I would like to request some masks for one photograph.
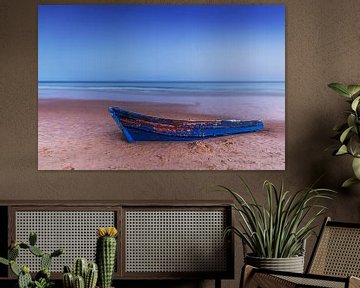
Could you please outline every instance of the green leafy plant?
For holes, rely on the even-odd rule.
[[[21,242],[17,243],[15,242],[11,243],[8,253],[8,259],[0,257],[0,263],[5,265],[10,266],[11,271],[18,277],[18,288],[51,288],[54,284],[50,279],[51,274],[49,270],[53,257],[57,257],[63,254],[63,249],[58,249],[51,253],[46,253],[36,246],[37,239],[37,235],[34,233],[30,233],[29,239],[29,243]],[[40,262],[41,269],[35,276],[34,281],[31,276],[29,267],[25,265],[19,266],[16,262],[20,249],[28,250],[31,253],[41,259]]]
[[[343,182],[342,187],[348,187],[354,184],[360,183],[360,113],[359,103],[360,99],[360,85],[346,85],[338,83],[332,83],[327,86],[339,94],[345,97],[347,102],[350,104],[350,110],[346,112],[347,118],[345,122],[338,125],[334,127],[335,132],[336,130],[337,135],[336,135],[339,140],[339,145],[333,155],[341,156],[339,155],[351,155],[352,159],[352,166],[354,174],[354,177],[352,177]]]
[[[324,214],[326,207],[317,203],[320,199],[332,199],[331,195],[335,192],[328,189],[323,189],[305,188],[295,193],[284,190],[283,182],[278,190],[270,181],[266,180],[263,185],[267,195],[267,205],[263,206],[257,201],[248,185],[242,180],[244,184],[246,193],[250,196],[251,201],[246,201],[241,195],[226,187],[220,186],[223,189],[230,193],[237,202],[232,206],[240,214],[239,228],[234,226],[228,227],[225,231],[225,235],[231,232],[238,236],[242,239],[244,244],[248,246],[252,252],[252,256],[258,257],[275,258],[286,258],[301,255],[304,243],[314,232],[316,226],[315,221],[318,217]]]
[[[44,278],[40,278],[42,279],[38,279],[40,280],[38,281],[35,280],[33,283],[33,287],[36,288],[50,288],[54,286],[54,282],[49,281]]]

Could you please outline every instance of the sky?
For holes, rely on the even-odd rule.
[[[70,5],[39,5],[38,16],[38,81],[285,81],[285,5],[279,5]]]

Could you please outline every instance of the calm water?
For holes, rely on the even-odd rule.
[[[39,82],[38,87],[38,93],[39,99],[92,99],[145,102],[193,105],[193,112],[210,114],[227,117],[233,117],[271,119],[282,120],[285,118],[285,82]]]

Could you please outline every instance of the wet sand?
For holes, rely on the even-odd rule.
[[[120,106],[131,111],[156,116],[177,119],[214,119],[215,115],[204,115],[192,114],[192,105],[168,104],[162,104],[142,102],[121,102],[104,100],[67,100],[53,99],[49,100],[39,99],[38,114],[38,170],[45,170],[285,170],[285,121],[263,119],[266,127],[264,131],[253,133],[235,135],[192,142],[138,142],[130,144],[124,138],[121,132],[107,111],[109,106]]]

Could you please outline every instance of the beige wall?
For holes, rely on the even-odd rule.
[[[333,203],[329,213],[334,219],[346,221],[360,221],[360,186],[344,191],[339,188],[340,184],[351,172],[349,159],[332,157],[325,148],[331,145],[332,126],[341,119],[346,105],[341,97],[336,95],[327,88],[328,83],[336,81],[350,83],[360,83],[360,1],[350,0],[228,1],[182,1],[151,1],[138,3],[242,3],[250,4],[284,3],[286,7],[286,171],[233,171],[203,172],[191,171],[146,171],[132,172],[120,171],[89,172],[83,171],[37,171],[37,1],[0,0],[0,200],[24,200],[28,199],[45,200],[59,199],[74,200],[104,199],[109,200],[159,200],[200,200],[231,199],[226,195],[209,188],[215,184],[223,184],[234,188],[240,185],[236,175],[241,175],[257,192],[257,196],[265,201],[265,196],[261,189],[263,179],[269,179],[279,184],[283,178],[288,188],[293,190],[308,185],[325,172],[321,185],[339,190],[338,199]],[[238,275],[236,281],[226,281],[225,287],[237,287]],[[40,3],[71,3],[76,1],[50,1]],[[99,3],[91,0],[75,2]],[[241,261],[238,259],[236,268],[240,269]],[[102,3],[114,3],[117,1],[102,1]],[[203,285],[211,287],[212,283],[208,282]]]

